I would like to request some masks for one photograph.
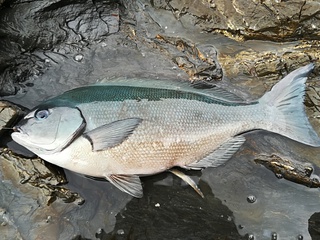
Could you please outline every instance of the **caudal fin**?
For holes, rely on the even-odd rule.
[[[258,102],[267,107],[265,108],[272,113],[273,118],[273,122],[271,131],[273,131],[297,141],[305,144],[317,147],[320,146],[320,139],[310,124],[304,109],[305,84],[308,74],[313,70],[314,66],[312,63],[308,65],[300,68],[292,72],[275,85],[274,85],[272,89],[263,96]]]

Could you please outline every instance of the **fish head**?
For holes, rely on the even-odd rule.
[[[10,135],[14,141],[38,155],[43,154],[52,154],[61,151],[66,147],[77,137],[82,133],[86,125],[86,123],[79,109],[78,108],[64,107],[53,107],[47,108],[42,106],[37,108],[29,113],[14,127],[14,132]]]

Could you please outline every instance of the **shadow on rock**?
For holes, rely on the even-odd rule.
[[[115,228],[112,232],[107,234],[103,230],[95,236],[101,240],[118,239],[194,239],[247,239],[238,234],[236,227],[233,221],[233,214],[222,202],[213,195],[209,186],[204,182],[200,182],[200,189],[204,192],[205,198],[201,198],[188,186],[181,186],[180,181],[177,181],[175,176],[173,186],[154,185],[164,174],[159,175],[145,178],[144,197],[141,199],[133,199],[129,202],[124,210],[117,215]]]

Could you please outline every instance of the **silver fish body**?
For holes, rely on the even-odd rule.
[[[12,134],[13,139],[47,161],[82,174],[98,177],[104,177],[120,189],[136,197],[142,197],[142,189],[139,176],[159,173],[176,166],[189,169],[199,169],[218,166],[226,162],[240,147],[246,139],[240,134],[255,129],[263,129],[281,134],[297,141],[313,146],[320,146],[320,140],[310,125],[304,111],[303,100],[306,76],[314,67],[310,64],[291,73],[276,85],[259,100],[248,103],[238,101],[237,97],[220,90],[198,90],[179,83],[161,86],[157,83],[140,81],[122,81],[84,87],[72,90],[45,102],[34,109],[16,127],[17,131]]]

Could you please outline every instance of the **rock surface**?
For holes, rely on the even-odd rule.
[[[284,41],[300,39],[319,39],[320,25],[319,17],[320,13],[320,5],[319,1],[313,0],[296,0],[288,2],[286,1],[275,1],[269,0],[265,1],[249,0],[248,1],[242,0],[227,1],[223,0],[205,1],[193,1],[191,4],[188,0],[183,1],[171,0],[166,5],[166,1],[155,1],[155,7],[171,10],[181,21],[190,21],[204,31],[209,32],[219,32],[224,34],[229,37],[235,38],[240,40],[256,39],[278,41]]]
[[[0,1],[0,98],[31,109],[43,100],[74,87],[121,77],[158,78],[207,82],[224,87],[246,99],[256,99],[289,72],[312,61],[316,67],[309,81],[306,103],[308,116],[319,133],[320,84],[319,51],[320,5],[319,1],[246,1],[242,0],[190,1],[161,0],[119,1],[23,1]],[[61,169],[47,168],[42,161],[33,157],[24,158],[13,154],[6,149],[8,132],[1,131],[0,179],[0,233],[5,239],[98,239],[247,239],[253,237],[257,239],[316,239],[320,237],[318,207],[319,189],[311,189],[284,179],[277,179],[273,172],[254,162],[255,157],[261,154],[284,156],[286,167],[292,163],[311,166],[316,175],[319,171],[319,150],[308,147],[270,133],[258,132],[246,135],[247,143],[224,167],[204,171],[199,185],[205,196],[204,200],[177,179],[166,173],[143,179],[145,198],[138,200],[120,192],[107,182],[94,180],[66,171],[67,184]],[[8,103],[0,105],[0,127],[10,127],[16,120],[14,115],[22,110]]]

